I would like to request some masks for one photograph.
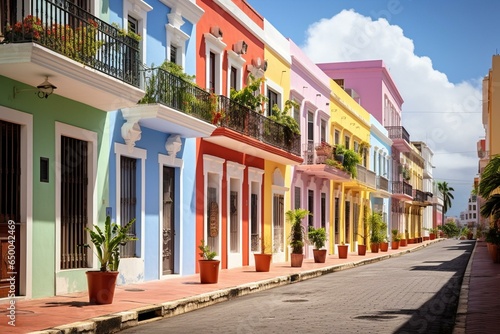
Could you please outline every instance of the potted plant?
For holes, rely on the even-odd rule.
[[[339,259],[346,259],[348,255],[348,247],[350,247],[343,242],[340,243],[342,244],[337,245],[338,249]]]
[[[325,263],[326,259],[327,251],[326,249],[322,249],[325,245],[326,239],[327,237],[325,228],[322,227],[318,228],[310,227],[308,234],[308,240],[313,243],[315,248],[313,250],[314,259],[315,263]]]
[[[311,213],[308,210],[299,208],[294,210],[287,210],[286,215],[287,220],[291,225],[291,229],[289,239],[290,244],[291,248],[291,267],[301,267],[303,260],[303,251],[305,230],[302,224],[303,219]]]
[[[335,153],[336,159],[341,160],[340,156],[343,156],[342,163],[345,170],[354,178],[357,176],[357,166],[361,161],[361,156],[356,152],[354,150],[348,149],[341,145],[337,145]]]
[[[363,216],[363,234],[356,233],[362,238],[364,244],[359,244],[358,247],[358,255],[362,256],[366,255],[367,243],[368,236],[369,234],[368,213],[368,207],[364,205]]]
[[[96,271],[86,271],[88,286],[89,300],[91,304],[112,304],[120,259],[120,246],[125,245],[128,241],[137,240],[137,238],[129,233],[130,229],[135,222],[135,218],[129,221],[125,226],[121,226],[111,221],[111,217],[107,215],[103,231],[98,225],[94,225],[94,230],[88,228],[84,228],[89,232],[91,240],[94,245],[93,251],[97,256],[100,266],[100,270]],[[82,247],[91,248],[87,243]]]
[[[370,230],[370,247],[372,252],[374,253],[378,253],[379,249],[380,242],[382,241],[381,233],[382,231],[382,226],[383,222],[381,213],[375,212],[370,215],[368,222],[369,220]]]
[[[201,259],[198,261],[199,265],[200,277],[200,282],[203,284],[213,284],[218,282],[218,277],[220,261],[215,259],[217,255],[215,251],[211,251],[210,247],[202,240],[199,247]]]
[[[270,270],[270,265],[272,261],[272,247],[267,245],[268,244],[264,244],[261,253],[254,253],[255,267],[256,271],[259,272],[269,272]]]
[[[438,230],[438,229],[433,227],[428,229],[429,233],[429,240],[435,240]]]
[[[392,229],[391,232],[392,234],[391,249],[395,250],[399,249],[400,240],[401,240],[400,234],[398,229]]]

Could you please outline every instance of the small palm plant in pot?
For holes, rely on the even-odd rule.
[[[89,300],[91,304],[112,304],[120,260],[120,247],[130,241],[137,240],[135,236],[130,234],[129,232],[135,222],[135,218],[131,220],[125,225],[121,226],[111,221],[111,217],[107,215],[103,231],[98,225],[94,225],[94,229],[86,228],[86,230],[90,235],[91,240],[94,245],[94,252],[97,256],[100,266],[100,271],[86,271],[88,284]],[[90,248],[90,245],[85,244],[84,247]]]
[[[392,235],[391,248],[397,250],[395,249],[399,249],[399,245],[401,238],[400,234],[398,229],[392,229],[391,232]]]
[[[315,263],[325,263],[327,250],[326,249],[322,249],[325,245],[326,239],[327,237],[325,228],[322,227],[318,228],[310,227],[308,234],[308,239],[314,246],[313,252],[314,258]]]
[[[303,249],[304,243],[305,229],[301,221],[311,213],[308,210],[299,208],[294,210],[290,210],[285,213],[287,221],[291,224],[291,230],[289,238],[290,242],[291,250],[291,267],[301,267],[303,260]]]
[[[200,240],[202,241],[198,247],[200,251],[199,256],[200,254],[201,258],[198,262],[199,263],[200,277],[200,282],[203,284],[212,284],[218,282],[218,277],[220,261],[214,258],[217,256],[216,252],[210,249],[209,245],[205,244],[204,240]]]

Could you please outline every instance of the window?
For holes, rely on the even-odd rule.
[[[334,135],[334,143],[335,145],[339,145],[340,143],[340,132],[339,130],[335,130]]]
[[[354,151],[360,153],[361,153],[359,150],[359,143],[356,141],[354,141]]]
[[[298,124],[300,124],[300,108],[298,107],[293,106],[292,109],[293,107],[292,113],[293,117],[297,123]]]
[[[216,77],[215,70],[215,65],[216,61],[215,58],[215,54],[212,52],[210,52],[209,59],[209,71],[208,75],[209,81],[209,87],[208,87],[210,92],[215,93],[215,81]]]
[[[346,149],[350,149],[350,136],[346,135],[344,139],[344,145]]]
[[[237,82],[238,72],[236,68],[232,66],[231,65],[230,72],[230,88],[236,90],[238,90]]]
[[[312,143],[314,140],[314,115],[312,112],[308,112],[308,121],[307,136],[309,143]]]
[[[128,26],[127,28],[129,32],[132,32],[136,34],[139,34],[138,21],[138,20],[133,17],[129,15],[128,16]]]
[[[310,211],[310,215],[308,215],[308,226],[310,227],[314,226],[314,216],[313,218],[314,212],[314,191],[312,190],[308,190],[308,210]]]
[[[64,136],[61,136],[61,166],[65,166],[61,170],[61,231],[60,235],[61,239],[60,260],[61,269],[71,269],[88,267],[86,249],[78,246],[87,243],[85,229],[88,225],[88,210],[87,206],[88,198],[88,149],[86,141]]]
[[[326,126],[326,121],[322,119],[321,118],[320,133],[320,139],[322,142],[326,142],[327,141]]]
[[[334,222],[335,234],[335,238],[334,243],[338,243],[340,242],[339,237],[340,229],[339,231],[340,213],[340,207],[339,198],[337,197],[335,198],[334,211],[335,209],[334,216]]]
[[[301,207],[301,188],[299,187],[295,187],[294,196],[294,208],[296,209]]]
[[[137,217],[137,210],[136,206],[137,202],[137,160],[126,156],[121,156],[120,166],[121,170],[120,180],[121,184],[120,205],[120,223],[123,228],[130,220]],[[125,258],[136,257],[136,241],[129,241],[120,249],[121,257]],[[137,234],[135,229],[136,224],[133,224],[129,231],[133,235]]]
[[[170,48],[170,62],[177,64],[177,47],[173,45],[171,45]]]
[[[322,228],[326,228],[326,195],[325,193],[321,193],[321,226]]]
[[[278,94],[274,91],[270,89],[268,89],[267,96],[268,100],[267,107],[268,108],[267,112],[269,116],[273,114],[272,111],[273,106],[276,105],[279,107],[280,107],[278,100]]]
[[[333,81],[337,83],[343,90],[344,88],[344,79],[333,79]]]

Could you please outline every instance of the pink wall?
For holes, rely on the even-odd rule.
[[[384,117],[384,103],[385,95],[392,104],[398,113],[400,117],[403,100],[382,60],[372,60],[368,61],[360,61],[316,64],[332,79],[344,79],[344,88],[353,88],[360,97],[360,104],[383,125],[395,125],[393,121],[388,120],[389,116]]]

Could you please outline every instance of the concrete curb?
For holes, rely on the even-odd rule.
[[[455,325],[454,327],[453,334],[466,334],[466,317],[468,309],[468,300],[470,280],[471,273],[473,260],[478,242],[476,241],[470,257],[466,268],[461,286],[455,321]]]
[[[146,323],[182,314],[188,312],[206,307],[238,297],[261,291],[318,277],[328,274],[361,266],[396,257],[419,250],[443,239],[437,239],[433,242],[423,244],[411,249],[404,250],[391,254],[386,254],[363,260],[341,264],[334,265],[293,274],[275,277],[270,279],[247,283],[237,286],[219,290],[173,301],[157,304],[153,304],[130,310],[93,318],[81,322],[77,322],[41,331],[32,332],[28,334],[73,334],[77,333],[94,334],[100,334],[115,333],[125,329]]]

